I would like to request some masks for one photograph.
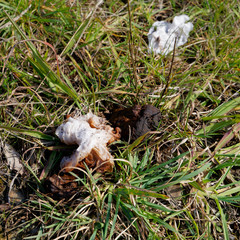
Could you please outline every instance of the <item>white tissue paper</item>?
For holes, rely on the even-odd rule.
[[[59,137],[61,141],[68,145],[76,144],[80,146],[77,149],[71,156],[65,157],[61,160],[60,167],[67,172],[72,171],[76,167],[80,167],[84,168],[83,159],[88,166],[89,167],[97,167],[99,172],[112,171],[113,165],[113,158],[108,150],[107,145],[120,138],[120,129],[116,129],[116,133],[113,128],[106,124],[106,120],[91,113],[76,118],[69,117],[66,122],[60,125],[57,129],[55,133]]]
[[[153,24],[149,31],[148,35],[149,47],[148,45],[149,53],[154,52],[152,53],[166,55],[174,49],[175,40],[176,38],[176,47],[178,47],[186,43],[189,36],[189,32],[193,30],[193,24],[190,22],[188,22],[190,18],[186,15],[182,15],[174,17],[173,22],[172,24],[164,21],[158,21]]]

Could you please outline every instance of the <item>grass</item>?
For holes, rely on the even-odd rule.
[[[159,3],[159,1],[107,1],[97,4],[93,1],[37,1],[12,0],[1,2],[0,49],[1,62],[0,99],[0,134],[2,146],[5,142],[13,146],[20,155],[26,170],[24,176],[16,176],[7,166],[7,160],[1,150],[0,173],[0,236],[4,239],[239,239],[240,235],[239,225],[240,179],[238,172],[240,167],[239,122],[240,99],[239,94],[240,81],[239,74],[240,45],[239,38],[240,9],[238,1],[172,1]],[[70,199],[62,197],[57,199],[50,193],[45,181],[56,172],[63,154],[60,150],[62,146],[54,133],[55,128],[64,121],[66,115],[77,112],[86,113],[90,110],[98,114],[109,112],[115,106],[132,106],[136,104],[152,104],[161,110],[162,118],[159,128],[147,140],[141,139],[131,144],[122,141],[114,144],[112,152],[115,158],[115,168],[113,173],[102,175],[93,172],[89,169],[79,171],[74,182],[77,186],[77,190]],[[189,15],[194,26],[187,44],[177,49],[173,61],[171,53],[166,57],[150,55],[147,50],[147,32],[155,20],[172,21],[173,17],[181,14]],[[21,204],[7,203],[11,182],[24,193],[24,200]]]

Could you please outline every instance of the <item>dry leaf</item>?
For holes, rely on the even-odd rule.
[[[2,147],[3,149],[3,153],[4,153],[7,160],[7,163],[10,169],[19,172],[21,174],[23,174],[24,170],[23,165],[21,162],[20,154],[10,145],[6,143],[4,143]]]
[[[11,204],[17,204],[23,202],[25,199],[25,197],[21,190],[20,190],[15,187],[13,187],[8,194],[9,202]]]
[[[76,178],[68,173],[65,174],[61,176],[55,174],[48,178],[46,182],[46,187],[55,195],[52,197],[59,198],[66,198],[70,197],[76,193],[77,193],[77,185]]]

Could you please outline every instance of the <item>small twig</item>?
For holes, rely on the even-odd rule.
[[[135,88],[137,89],[138,81],[136,72],[136,68],[134,56],[133,41],[132,30],[132,26],[131,22],[132,22],[131,16],[130,1],[131,0],[128,0],[127,3],[128,10],[129,22],[129,39],[128,44],[129,42],[129,48],[130,54],[131,64],[133,68],[133,75]]]
[[[165,93],[166,95],[166,93],[171,81],[170,82],[171,77],[170,79],[172,72],[173,64],[175,55],[175,51],[176,47],[177,37],[176,37],[174,42],[174,46],[172,59],[171,61],[170,70],[168,75],[166,79],[167,81],[165,87],[161,93],[161,95],[160,95],[158,103],[160,103],[160,102],[162,99],[164,95]]]

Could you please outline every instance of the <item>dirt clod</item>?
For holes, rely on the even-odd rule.
[[[145,105],[143,106],[137,105],[134,106],[129,108],[124,108],[126,109],[121,108],[114,110],[112,114],[109,118],[109,120],[112,124],[114,127],[118,127],[122,130],[121,133],[122,139],[126,140],[130,139],[130,141],[133,141],[140,137],[148,132],[155,130],[158,126],[161,119],[161,114],[159,109],[151,105]]]

